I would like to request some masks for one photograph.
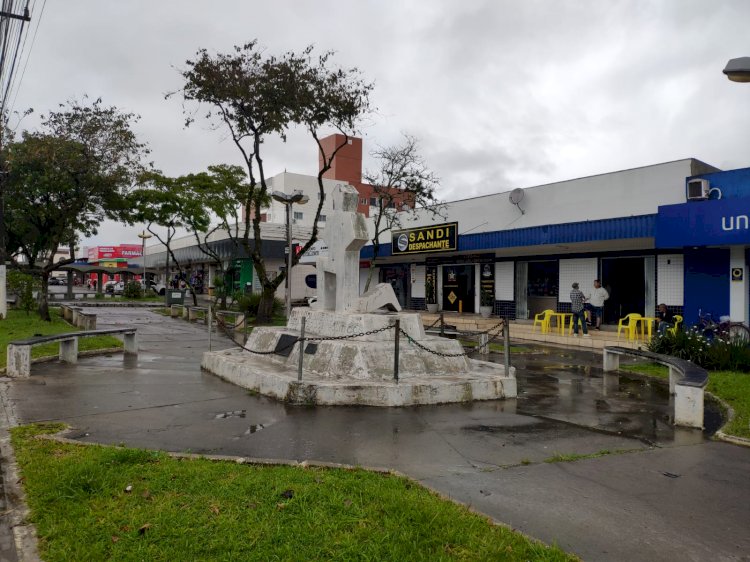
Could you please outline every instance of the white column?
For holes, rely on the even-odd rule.
[[[742,281],[732,281],[730,276],[730,309],[729,313],[732,321],[748,322],[748,272],[745,263],[745,248],[742,246],[732,246],[730,249],[730,272],[735,268],[742,268],[743,272]]]

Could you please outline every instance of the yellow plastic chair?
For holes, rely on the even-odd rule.
[[[673,318],[674,322],[674,326],[670,328],[667,329],[667,332],[671,333],[672,335],[676,335],[676,333],[680,328],[680,326],[683,321],[683,317],[680,315],[674,315]]]
[[[536,326],[540,324],[541,333],[545,333],[549,332],[551,315],[552,315],[554,311],[550,309],[548,309],[534,316],[534,323],[532,327],[532,331],[535,331]]]
[[[617,336],[619,340],[622,331],[626,332],[629,340],[633,340],[637,338],[638,330],[638,323],[642,315],[635,313],[630,313],[618,321],[618,332]]]

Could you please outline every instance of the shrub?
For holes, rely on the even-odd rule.
[[[726,341],[719,338],[708,339],[695,329],[684,331],[678,331],[674,334],[670,333],[659,334],[652,338],[648,345],[649,351],[669,355],[687,360],[707,369],[714,370],[730,370],[750,372],[750,348],[746,339],[738,338]]]
[[[126,283],[123,289],[123,297],[133,299],[139,299],[143,297],[143,289],[141,283],[137,281],[133,281]]]
[[[238,310],[246,313],[250,316],[257,316],[259,306],[261,298],[261,293],[253,293],[249,294],[235,294],[235,301],[238,306]],[[284,309],[284,302],[277,298],[274,298],[272,313],[273,316],[277,316],[282,314]]]
[[[39,280],[28,274],[15,270],[10,270],[7,274],[7,287],[9,293],[14,294],[18,297],[17,308],[25,311],[28,313],[35,309],[37,303],[34,294],[35,291],[39,289],[41,285]]]

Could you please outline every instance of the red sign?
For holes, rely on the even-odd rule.
[[[92,262],[104,260],[119,259],[129,259],[142,256],[142,246],[138,244],[124,244],[117,246],[99,246],[88,249],[88,260]]]

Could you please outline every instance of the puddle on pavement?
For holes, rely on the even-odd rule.
[[[708,400],[705,405],[705,427],[703,431],[675,428],[672,423],[674,413],[673,398],[669,394],[667,385],[659,381],[622,372],[605,374],[602,370],[600,355],[586,351],[578,351],[546,349],[543,353],[517,354],[510,359],[517,370],[518,389],[517,414],[536,416],[540,419],[585,427],[598,431],[632,438],[654,444],[668,444],[706,438],[713,434],[722,423],[721,414],[716,405]],[[466,426],[466,430],[483,432],[530,433],[544,430],[535,424],[523,427],[487,426]],[[487,356],[474,355],[477,358],[503,364],[504,356],[499,353],[491,353]]]
[[[246,418],[246,411],[244,408],[243,410],[239,410],[220,413],[215,415],[215,419],[222,419],[238,417],[239,418]]]

